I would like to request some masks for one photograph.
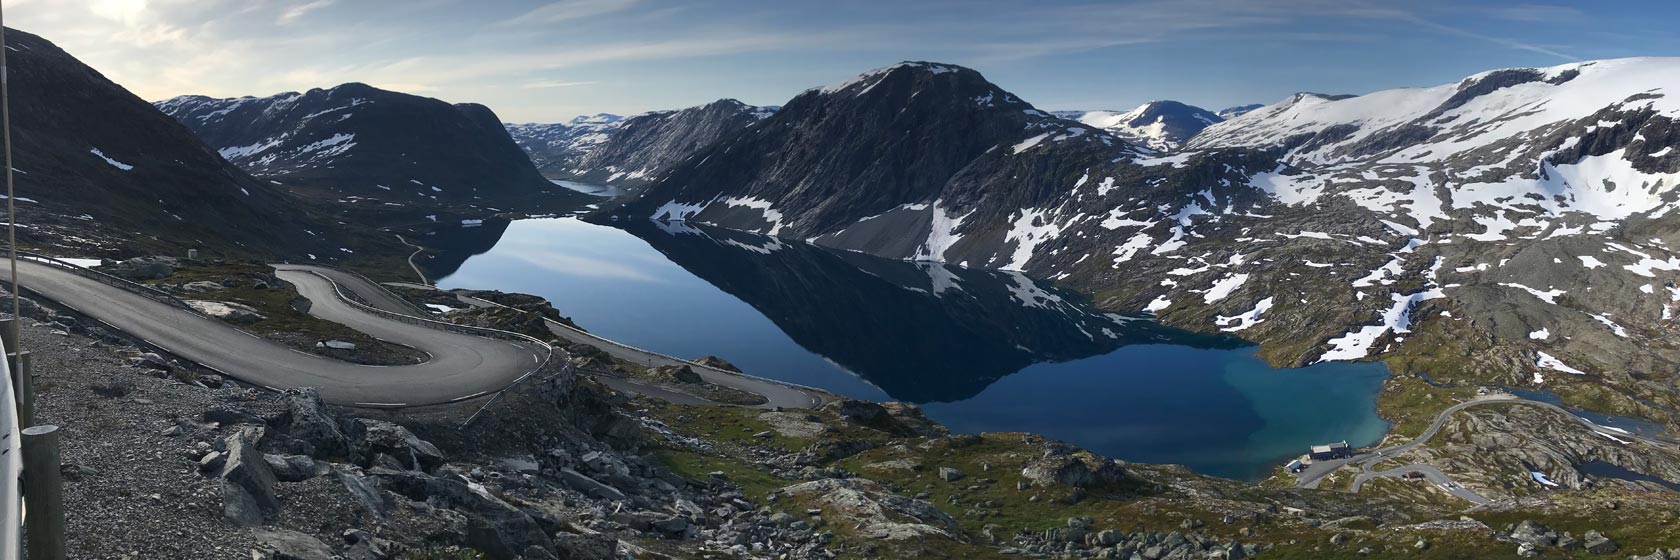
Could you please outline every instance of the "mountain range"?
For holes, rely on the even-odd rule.
[[[654,180],[663,170],[723,137],[745,128],[774,113],[777,107],[756,107],[731,99],[724,99],[704,105],[671,111],[658,111],[623,117],[608,114],[580,117],[564,124],[507,124],[507,129],[548,178],[618,186],[636,187]]]
[[[1380,358],[1407,370],[1448,378],[1580,392],[1604,379],[1627,399],[1675,404],[1675,397],[1642,381],[1680,366],[1674,338],[1680,259],[1674,252],[1680,157],[1675,121],[1680,107],[1665,91],[1680,75],[1680,61],[1648,57],[1485,72],[1451,84],[1350,96],[1302,94],[1210,124],[1175,148],[1096,125],[1121,119],[1094,117],[1081,123],[1045,113],[964,67],[911,61],[803,92],[765,120],[694,153],[613,212],[638,218],[698,222],[887,257],[1020,271],[1075,287],[1114,312],[1152,311],[1168,323],[1200,330],[1237,332],[1261,343],[1261,356],[1278,364]]]

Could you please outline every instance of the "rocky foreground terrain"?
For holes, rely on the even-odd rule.
[[[571,368],[555,368],[505,395],[467,425],[481,403],[397,412],[324,406],[310,389],[273,393],[194,369],[62,311],[28,302],[23,343],[36,357],[39,421],[61,426],[73,558],[269,558],[301,559],[490,558],[909,558],[1073,557],[1161,559],[1275,557],[1493,557],[1534,554],[1669,558],[1666,547],[1680,546],[1680,496],[1645,485],[1553,474],[1565,487],[1521,486],[1503,478],[1472,484],[1516,489],[1475,510],[1422,483],[1386,479],[1355,496],[1341,491],[1288,489],[1199,476],[1180,467],[1122,463],[1030,434],[953,435],[909,405],[837,400],[811,411],[666,404],[614,393]],[[1478,458],[1495,471],[1535,457],[1479,453],[1519,425],[1556,426],[1539,436],[1563,448],[1573,436],[1563,416],[1469,415],[1433,454]],[[576,365],[635,368],[583,346],[569,345]]]

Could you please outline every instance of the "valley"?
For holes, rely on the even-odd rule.
[[[1339,95],[1310,93],[1217,111],[1161,99],[1126,110],[1044,110],[965,65],[909,60],[801,91],[778,106],[729,99],[626,116],[600,113],[555,123],[510,124],[484,103],[453,102],[355,81],[246,98],[187,94],[148,103],[43,38],[7,28],[20,248],[34,253],[0,279],[25,297],[18,328],[38,363],[39,417],[64,426],[64,473],[78,557],[427,558],[1224,558],[1680,557],[1680,390],[1680,188],[1680,103],[1666,95],[1680,80],[1680,58],[1643,57],[1488,70],[1446,84]],[[159,540],[179,520],[195,537]]]

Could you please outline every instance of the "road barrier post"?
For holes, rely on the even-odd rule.
[[[16,317],[9,317],[5,318],[0,318],[0,344],[3,344],[5,349],[14,349],[18,348],[18,327],[20,323]]]
[[[7,353],[7,362],[15,395],[18,420],[20,426],[28,426],[33,424],[33,417],[34,397],[31,353],[27,351],[15,353]]]
[[[23,472],[24,497],[26,510],[25,531],[29,560],[64,560],[66,556],[65,525],[62,479],[57,425],[31,426],[22,430]]]

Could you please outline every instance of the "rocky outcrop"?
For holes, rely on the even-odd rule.
[[[777,491],[778,495],[807,500],[821,510],[825,518],[846,521],[869,538],[887,541],[916,540],[930,538],[961,540],[957,521],[927,502],[897,495],[875,482],[865,479],[824,479],[787,486]]]

